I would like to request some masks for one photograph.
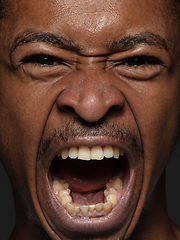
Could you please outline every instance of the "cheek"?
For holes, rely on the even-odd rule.
[[[11,81],[6,81],[0,82],[1,86],[0,101],[0,153],[1,159],[6,169],[16,193],[18,203],[25,206],[27,213],[26,215],[32,218],[29,214],[35,215],[34,207],[31,198],[36,199],[36,161],[38,148],[46,120],[50,111],[53,100],[48,100],[48,89],[40,85],[36,86],[25,84],[19,81],[10,86],[10,82],[16,80],[11,77]]]
[[[143,87],[141,88],[142,90],[138,95],[134,96],[134,103],[132,103],[132,107],[140,132],[143,144],[145,160],[144,165],[144,176],[145,182],[149,184],[152,189],[154,187],[166,165],[169,158],[174,145],[179,135],[180,129],[179,123],[180,121],[180,102],[179,91],[180,87],[178,81],[174,79],[170,80],[171,79],[158,79],[158,81],[151,82],[147,83],[146,82],[142,83]]]
[[[0,153],[1,159],[7,170],[11,179],[13,184],[19,185],[20,191],[27,192],[28,187],[30,187],[30,192],[34,188],[33,186],[35,182],[34,178],[35,174],[35,168],[38,148],[44,126],[49,110],[46,104],[41,103],[44,101],[43,96],[40,91],[38,93],[38,87],[33,87],[26,85],[20,81],[16,81],[15,84],[9,84],[14,82],[16,80],[11,77],[11,81],[7,79],[7,80],[0,83],[1,84],[0,89],[1,89],[0,98],[0,147]]]

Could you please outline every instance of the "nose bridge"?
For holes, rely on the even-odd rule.
[[[85,67],[81,66],[80,68],[79,66],[79,70],[83,72],[84,76],[84,77],[81,82],[80,97],[80,103],[92,104],[99,103],[96,101],[101,100],[102,100],[103,94],[106,90],[105,89],[107,86],[104,82],[105,79],[102,78],[103,72],[103,70],[97,66],[89,65],[91,66]]]
[[[124,99],[121,93],[113,84],[112,78],[110,76],[103,68],[93,67],[92,65],[88,67],[82,66],[78,68],[79,74],[80,75],[75,77],[69,87],[62,92],[58,98],[58,102],[59,108],[64,108],[64,106],[68,107],[73,108],[77,115],[83,119],[88,122],[95,122],[99,120],[104,117],[111,107],[116,106],[122,107]]]
[[[100,119],[105,115],[108,110],[108,106],[107,108],[106,103],[107,100],[105,96],[107,86],[101,81],[101,74],[95,71],[95,69],[89,69],[88,73],[85,78],[82,82],[81,84],[81,88],[79,96],[79,101],[77,105],[75,111],[80,114],[79,115],[83,116],[84,119],[93,122],[91,121],[96,121]]]

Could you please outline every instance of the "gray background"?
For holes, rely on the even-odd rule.
[[[180,180],[180,141],[179,141],[176,147],[168,164],[167,169],[167,193],[168,209],[169,215],[179,226],[180,224],[180,190],[179,186]],[[14,206],[13,201],[13,197],[10,183],[5,171],[1,163],[0,164],[0,240],[7,239],[9,236],[14,225],[15,221]]]

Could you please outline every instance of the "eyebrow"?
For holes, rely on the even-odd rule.
[[[38,31],[34,30],[28,30],[18,35],[15,39],[10,49],[10,55],[19,47],[28,43],[41,42],[54,45],[60,48],[75,50],[75,51],[79,51],[79,49],[70,38],[66,38],[47,32]],[[159,48],[163,48],[167,51],[168,51],[168,47],[166,42],[164,38],[161,37],[161,36],[148,31],[144,32],[141,32],[134,35],[130,35],[123,37],[119,39],[115,39],[107,43],[107,48],[112,52],[120,52],[128,50],[135,47],[136,45],[145,44],[150,46],[154,46]]]
[[[168,51],[168,47],[166,42],[164,38],[157,34],[152,33],[152,32],[147,31],[145,32],[141,32],[137,34],[133,35],[126,36],[122,38],[113,40],[113,41],[109,43],[109,48],[112,52],[123,51],[130,49],[136,46],[136,45],[143,44],[151,46],[154,46],[159,48],[163,48],[167,51]]]
[[[75,47],[72,40],[68,38],[66,38],[52,34],[53,33],[38,31],[32,30],[28,30],[18,35],[15,39],[10,49],[10,53],[12,54],[17,48],[24,45],[28,43],[41,42],[47,43],[50,44],[55,45],[62,48],[75,48]]]

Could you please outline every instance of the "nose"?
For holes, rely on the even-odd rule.
[[[81,81],[77,81],[74,79],[73,83],[66,88],[64,90],[59,96],[57,100],[58,108],[63,111],[68,112],[74,112],[81,118],[87,122],[91,123],[96,122],[103,118],[109,110],[113,111],[113,109],[122,109],[125,101],[124,97],[118,88],[111,84],[111,79],[107,79],[107,77],[102,78],[97,76],[92,76]]]

